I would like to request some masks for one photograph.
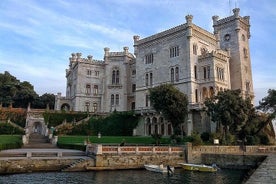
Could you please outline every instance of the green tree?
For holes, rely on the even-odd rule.
[[[34,108],[44,109],[47,108],[47,104],[49,108],[50,109],[54,109],[55,100],[55,96],[54,94],[46,93],[44,94],[43,95],[36,98],[33,104],[32,104]]]
[[[0,102],[4,107],[9,106],[12,102],[14,107],[27,107],[29,103],[33,102],[36,97],[38,96],[34,90],[34,88],[29,82],[25,81],[21,82],[14,77],[9,72],[5,71],[4,74],[0,74]]]
[[[212,121],[217,123],[217,131],[221,132],[223,136],[223,140],[224,140],[228,143],[227,137],[229,137],[229,133],[236,135],[240,132],[247,122],[251,113],[254,113],[253,105],[251,104],[251,100],[247,98],[248,99],[243,99],[241,95],[241,90],[227,90],[225,91],[221,91],[216,95],[210,98],[205,101],[205,105],[207,108],[207,113],[211,118]]]
[[[272,89],[269,89],[268,92],[268,96],[264,97],[260,102],[259,100],[259,106],[257,106],[257,109],[259,109],[265,112],[271,113],[274,114],[276,113],[276,90]]]
[[[180,126],[185,120],[187,116],[188,112],[188,100],[187,96],[176,88],[171,84],[164,84],[159,86],[152,88],[149,90],[150,94],[150,100],[154,109],[159,112],[161,112],[166,119],[172,123],[173,131],[174,129],[174,134],[178,134],[181,129]]]

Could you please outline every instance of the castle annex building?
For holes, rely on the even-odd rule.
[[[251,65],[249,44],[250,34],[250,29],[249,16],[242,17],[239,13],[240,9],[235,8],[232,16],[220,19],[218,16],[212,16],[214,32],[211,33],[194,24],[192,15],[186,15],[186,23],[145,38],[134,36],[134,55],[128,51],[128,47],[124,47],[122,52],[111,52],[108,47],[104,49],[104,60],[94,60],[91,55],[86,58],[82,58],[80,53],[73,54],[70,58],[69,68],[66,71],[67,84],[66,97],[62,97],[60,93],[56,97],[55,110],[65,109],[76,111],[102,112],[107,113],[115,110],[120,111],[134,110],[142,115],[141,121],[135,131],[135,135],[150,135],[153,133],[158,133],[166,136],[172,134],[172,128],[170,122],[166,121],[162,116],[154,111],[150,105],[148,89],[166,83],[171,83],[188,96],[190,111],[186,123],[183,123],[183,130],[189,135],[194,129],[199,132],[212,131],[213,129],[212,124],[207,116],[201,109],[206,98],[211,96],[222,90],[229,89],[240,89],[244,97],[249,96],[254,97]]]

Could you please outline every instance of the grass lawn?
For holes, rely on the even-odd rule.
[[[120,144],[124,139],[126,144],[144,144],[148,145],[151,144],[155,144],[155,140],[151,137],[145,137],[125,136],[103,136],[100,138],[99,138],[96,136],[89,136],[89,141],[92,143],[111,144]],[[59,136],[58,139],[58,143],[63,144],[84,144],[84,141],[88,139],[88,136]],[[161,138],[161,144],[168,144],[170,143],[170,139],[168,138]]]
[[[0,135],[0,150],[8,149],[19,148],[21,147],[22,143],[22,135]]]
[[[22,142],[22,135],[0,135],[0,144],[7,144],[11,143],[20,142],[18,143]]]

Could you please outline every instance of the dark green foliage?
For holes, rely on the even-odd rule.
[[[188,110],[188,99],[186,95],[176,88],[171,84],[164,84],[150,89],[150,100],[153,106],[156,111],[161,112],[166,119],[171,122],[174,130],[174,133],[180,132],[179,129],[180,124],[184,123],[186,116],[187,118]]]
[[[199,133],[193,132],[191,136],[192,138],[192,144],[195,146],[202,145],[203,143],[202,139],[201,138]]]
[[[66,122],[77,122],[87,117],[87,113],[83,113],[63,112],[48,112],[46,111],[43,115],[46,122],[48,122],[48,126],[50,127],[52,126],[54,127],[62,123],[66,120]]]
[[[8,123],[0,123],[0,134],[16,134],[23,135],[25,132],[16,127],[15,127]]]
[[[89,123],[89,127],[92,131],[91,134],[96,136],[99,132],[103,135],[114,136],[129,136],[133,134],[133,129],[137,126],[138,122],[138,117],[133,114],[135,113],[131,112],[114,112],[109,116],[105,118],[91,118]]]
[[[24,81],[22,82],[15,77],[10,74],[9,72],[5,71],[4,74],[0,74],[0,104],[1,102],[3,107],[7,107],[11,105],[16,108],[20,107],[23,108],[27,108],[29,103],[30,103],[33,108],[39,108],[43,109],[46,108],[47,104],[49,104],[49,108],[52,109],[54,108],[55,98],[56,97],[52,94],[47,94],[47,93],[41,96],[38,95],[34,90],[34,86],[28,82]]]
[[[210,141],[210,133],[208,132],[203,132],[200,136],[202,140],[202,141],[206,142]]]
[[[43,109],[49,108],[50,109],[54,109],[55,101],[55,95],[53,94],[46,93],[44,94],[43,95],[38,97],[39,98],[36,98],[32,105],[32,108]],[[48,108],[47,106],[48,104]]]
[[[72,149],[84,151],[86,150],[86,145],[80,144],[65,144],[58,142],[57,145],[59,148],[66,149]]]
[[[268,96],[267,96],[262,99],[263,100],[259,102],[259,106],[256,108],[263,110],[264,112],[268,112],[274,114],[276,113],[276,90],[272,89],[269,89],[268,92]]]

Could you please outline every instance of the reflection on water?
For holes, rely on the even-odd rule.
[[[198,183],[215,184],[241,184],[246,171],[242,170],[221,170],[216,173],[205,173],[199,172],[185,171],[181,169],[177,169],[172,177],[165,174],[155,173],[144,170],[127,170],[107,171],[75,172],[58,172],[36,173],[17,174],[11,175],[4,175],[0,176],[0,184],[20,184],[24,183],[31,184],[83,184],[81,183],[90,184],[148,184],[146,183],[153,184],[177,184],[181,183],[190,184]]]

